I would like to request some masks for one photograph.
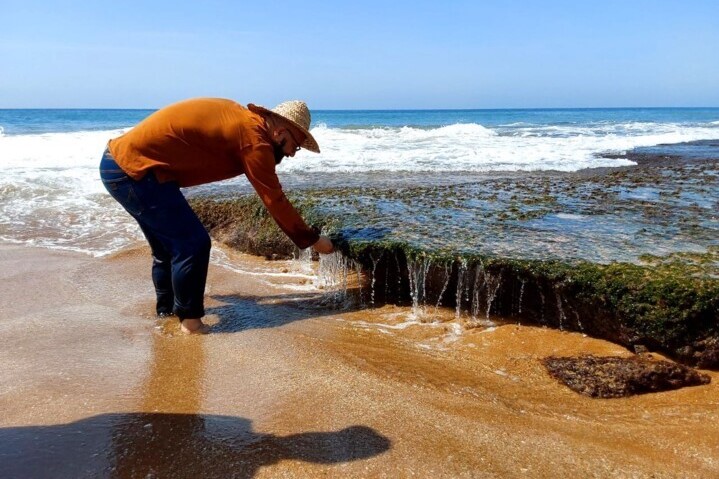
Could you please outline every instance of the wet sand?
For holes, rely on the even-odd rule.
[[[430,310],[418,323],[409,309],[391,306],[339,311],[323,307],[307,279],[287,264],[227,253],[234,268],[253,272],[247,275],[214,264],[210,270],[206,305],[214,333],[203,337],[182,336],[175,320],[154,320],[149,254],[143,247],[106,258],[0,244],[0,342],[0,477],[488,477],[719,477],[719,374],[712,371],[710,385],[622,399],[600,400],[580,396],[551,379],[539,361],[544,356],[586,353],[629,355],[622,347],[573,333],[512,325],[486,329],[455,321],[452,312]]]

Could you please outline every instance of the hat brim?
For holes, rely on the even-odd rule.
[[[297,123],[290,119],[276,113],[264,107],[250,103],[247,107],[251,111],[256,113],[269,115],[291,124],[301,131],[305,135],[305,139],[300,146],[302,148],[316,153],[320,153],[319,145],[311,133],[306,129]]]

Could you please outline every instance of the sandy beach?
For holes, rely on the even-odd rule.
[[[158,321],[152,316],[153,294],[148,272],[150,259],[145,248],[133,249],[105,258],[12,245],[1,245],[2,295],[0,398],[0,476],[6,478],[51,477],[715,477],[719,475],[719,375],[713,371],[711,385],[621,399],[601,400],[580,396],[550,378],[539,361],[544,356],[583,353],[629,355],[624,348],[577,334],[515,325],[458,331],[448,312],[435,312],[444,322],[430,325],[407,321],[411,310],[393,306],[342,312],[322,307],[316,294],[292,288],[303,282],[282,264],[227,252],[236,271],[213,264],[210,272],[206,305],[214,333],[199,338],[181,335],[176,320]]]
[[[50,9],[46,2],[3,2],[0,6],[0,410],[0,479],[157,479],[274,478],[719,479],[719,88],[719,54],[719,1],[645,2],[449,2],[275,3],[219,1],[129,4],[71,1]]]

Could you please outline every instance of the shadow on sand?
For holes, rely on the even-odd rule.
[[[0,478],[70,478],[101,477],[136,478],[196,478],[201,477],[252,478],[259,468],[286,460],[292,460],[323,464],[335,464],[369,458],[390,450],[391,441],[366,426],[353,426],[334,432],[306,432],[282,437],[253,431],[251,422],[245,418],[214,415],[143,413],[103,414],[67,424],[47,426],[13,427],[0,429]]]
[[[328,305],[320,295],[303,293],[290,295],[264,296],[216,295],[211,297],[224,304],[206,309],[206,315],[215,315],[220,319],[218,323],[212,326],[211,333],[231,333],[254,329],[268,328],[281,326],[295,321],[334,315],[340,312],[347,312],[371,308],[372,306],[361,303],[358,290],[349,290],[346,296],[356,299],[337,305]]]

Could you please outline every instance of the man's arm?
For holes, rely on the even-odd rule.
[[[327,237],[319,235],[307,225],[301,216],[288,200],[277,177],[272,149],[269,145],[259,145],[242,152],[241,160],[245,174],[273,218],[282,231],[301,249],[311,246],[320,253],[331,253],[333,249],[332,242]]]

